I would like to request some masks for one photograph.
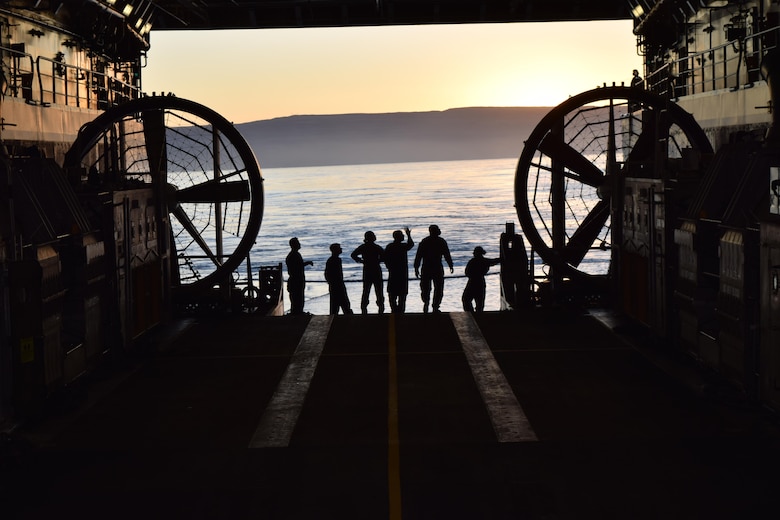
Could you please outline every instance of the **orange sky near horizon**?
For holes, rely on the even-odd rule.
[[[213,108],[234,124],[294,115],[426,111],[475,106],[556,106],[568,97],[607,83],[630,82],[632,68],[642,69],[630,20],[610,21],[372,27],[152,32],[147,65],[142,74],[144,92],[170,92]]]

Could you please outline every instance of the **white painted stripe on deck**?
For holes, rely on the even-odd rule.
[[[321,354],[332,322],[332,316],[312,316],[298,344],[289,364],[270,401],[249,444],[249,448],[286,447],[288,446]]]
[[[463,312],[450,314],[474,378],[487,409],[495,432],[499,442],[532,442],[538,439],[510,386],[493,355],[476,322],[470,313]]]

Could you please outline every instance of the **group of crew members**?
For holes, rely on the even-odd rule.
[[[383,248],[376,243],[376,236],[372,230],[365,233],[363,243],[350,254],[351,259],[362,264],[363,286],[360,307],[363,314],[367,313],[372,288],[375,294],[377,309],[380,314],[385,312],[384,282],[382,268],[383,262],[388,272],[387,289],[390,310],[394,313],[405,313],[409,282],[408,271],[408,252],[415,246],[409,227],[393,232],[393,241]],[[452,274],[454,267],[448,245],[437,225],[430,225],[429,235],[420,241],[414,260],[414,275],[419,279],[424,313],[440,311],[444,287],[444,261]],[[462,296],[463,310],[483,312],[485,303],[485,277],[490,267],[499,263],[500,259],[485,258],[486,251],[478,245],[473,252],[473,258],[466,264],[465,273],[468,280]],[[326,262],[324,275],[329,288],[329,314],[353,314],[344,281],[341,255],[343,251],[339,243],[334,243],[330,245],[331,255]],[[298,237],[289,240],[291,250],[286,259],[288,278],[287,286],[290,299],[290,314],[304,314],[305,267],[314,265],[312,261],[304,261],[300,253],[301,245]]]

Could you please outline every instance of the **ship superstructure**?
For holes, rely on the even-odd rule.
[[[639,53],[645,58],[645,87],[651,91],[672,100],[694,115],[698,123],[705,131],[716,149],[727,143],[730,135],[738,131],[764,133],[772,121],[771,98],[766,79],[760,70],[766,56],[778,46],[778,25],[780,21],[780,7],[772,1],[737,1],[716,0],[695,2],[670,1],[648,2],[631,2]]]
[[[60,3],[58,8],[34,8],[42,2],[4,2],[0,8],[0,48],[3,54],[1,83],[3,99],[0,130],[3,143],[12,157],[32,147],[37,148],[40,154],[61,163],[81,127],[108,108],[139,97],[141,92],[141,71],[149,45],[148,34],[150,27],[143,17],[144,7],[150,10],[150,2],[142,3],[127,16],[108,3],[102,4],[98,2]]]
[[[37,407],[51,392],[80,376],[112,347],[121,345],[127,316],[119,316],[113,296],[118,278],[110,276],[116,257],[109,249],[116,235],[100,228],[95,216],[112,214],[105,201],[111,197],[93,190],[92,199],[98,209],[91,216],[77,194],[77,186],[86,185],[86,177],[69,178],[61,166],[81,127],[110,107],[141,97],[140,70],[148,42],[148,27],[128,18],[106,4],[95,2],[55,6],[38,2],[3,2],[0,6],[0,52],[3,56],[0,77],[0,139],[3,149],[0,195],[3,204],[0,219],[0,259],[2,263],[2,338],[0,418],[21,417]]]
[[[665,233],[665,248],[653,252],[648,258],[664,254],[667,264],[666,281],[655,281],[667,297],[657,305],[666,316],[663,320],[641,318],[644,323],[664,323],[664,327],[653,326],[660,336],[740,386],[748,396],[776,408],[780,403],[780,296],[777,283],[780,266],[780,218],[777,180],[780,161],[777,121],[780,45],[780,7],[776,2],[711,0],[696,3],[671,1],[631,2],[639,51],[644,55],[646,88],[690,112],[713,146],[714,156],[701,158],[695,189],[678,211],[678,219],[669,223],[673,229],[665,231],[651,221],[650,232]],[[659,200],[647,200],[638,189],[630,195],[636,206],[659,206]],[[678,189],[676,185],[664,184],[665,194]]]

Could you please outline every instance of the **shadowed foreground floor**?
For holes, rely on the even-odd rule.
[[[592,315],[555,309],[517,312],[347,316],[228,317],[196,322],[128,370],[104,380],[85,382],[79,396],[41,420],[18,429],[2,451],[2,502],[12,518],[354,518],[359,519],[758,518],[780,509],[780,438],[776,416],[741,401],[733,392],[706,393],[690,367],[678,366],[674,377]]]

